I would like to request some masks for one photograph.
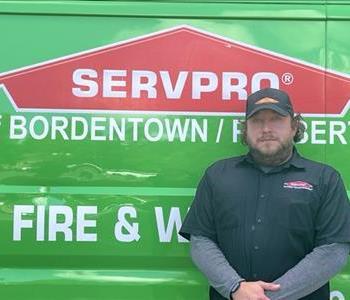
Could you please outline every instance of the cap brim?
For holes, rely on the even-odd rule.
[[[273,104],[262,104],[252,110],[247,116],[246,114],[246,119],[250,118],[253,114],[257,113],[258,111],[265,110],[269,109],[274,111],[278,113],[283,116],[285,116],[289,115],[289,112],[284,110],[277,106]]]

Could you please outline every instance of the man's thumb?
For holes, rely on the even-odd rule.
[[[260,286],[265,290],[272,291],[276,291],[280,289],[280,284],[269,283],[267,282],[260,281]]]

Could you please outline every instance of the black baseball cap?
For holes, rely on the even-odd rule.
[[[284,116],[291,115],[293,118],[294,111],[289,97],[287,93],[281,90],[272,88],[265,88],[255,92],[248,96],[246,104],[246,119],[250,118],[252,115],[261,110],[267,109],[271,109]]]

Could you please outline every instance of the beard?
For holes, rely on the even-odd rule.
[[[265,137],[258,139],[258,143],[266,142],[269,143],[269,142],[278,143],[277,147],[272,148],[267,145],[259,147],[253,144],[247,136],[246,141],[249,148],[251,154],[255,162],[260,165],[267,166],[277,166],[285,162],[291,156],[293,148],[293,138],[287,139],[289,140],[282,141],[276,138]]]

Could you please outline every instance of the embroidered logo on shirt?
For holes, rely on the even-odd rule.
[[[283,187],[285,188],[296,189],[300,189],[313,190],[313,185],[310,184],[304,181],[291,181],[287,182],[284,182]]]

